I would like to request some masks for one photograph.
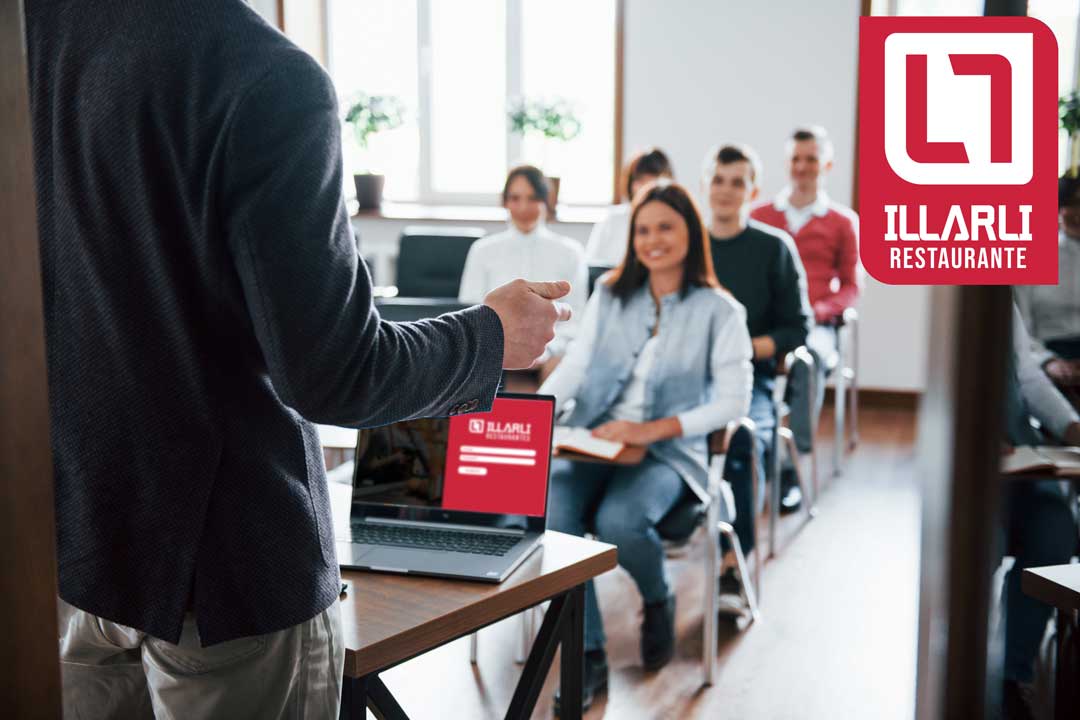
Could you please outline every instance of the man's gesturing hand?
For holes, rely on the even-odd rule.
[[[484,298],[484,304],[494,310],[501,321],[504,337],[503,369],[523,369],[531,367],[543,353],[546,346],[554,337],[555,322],[569,320],[571,313],[569,306],[554,301],[567,295],[571,288],[569,282],[528,282],[519,278],[490,291]]]

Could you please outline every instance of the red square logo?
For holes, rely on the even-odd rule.
[[[1057,284],[1057,43],[1051,31],[1038,20],[1024,17],[928,18],[863,17],[860,21],[860,171],[859,194],[861,263],[873,277],[890,284]]]

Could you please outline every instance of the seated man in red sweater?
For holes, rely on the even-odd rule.
[[[821,409],[827,360],[836,351],[836,329],[831,323],[856,302],[860,291],[860,269],[858,263],[858,219],[854,211],[830,200],[824,189],[825,179],[832,166],[834,148],[824,129],[817,126],[796,130],[786,142],[790,184],[772,201],[758,206],[751,213],[752,218],[786,231],[793,237],[806,272],[809,297],[816,323],[807,338],[806,345],[814,355],[817,366],[817,391],[812,407],[815,418]],[[810,401],[806,382],[799,382],[796,375],[790,385],[791,426],[800,452],[809,452],[812,441],[809,423]]]

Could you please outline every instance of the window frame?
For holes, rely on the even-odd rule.
[[[501,193],[464,193],[437,191],[432,186],[432,131],[431,118],[432,76],[430,59],[432,3],[439,0],[417,0],[417,92],[418,104],[416,116],[419,140],[418,159],[419,171],[417,204],[428,206],[482,206],[501,205]],[[614,162],[611,203],[618,203],[622,163],[623,117],[625,0],[612,0],[615,4],[614,51],[614,93],[613,124]],[[522,78],[521,38],[522,34],[523,0],[505,0],[506,44],[506,98],[521,96]],[[329,73],[334,77],[333,56],[333,16],[331,0],[321,0],[325,54],[324,63]],[[508,164],[521,156],[522,138],[506,129],[505,150]],[[574,206],[591,207],[596,203],[560,203]]]

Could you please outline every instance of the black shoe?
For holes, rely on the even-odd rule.
[[[583,669],[584,675],[582,698],[582,712],[588,711],[595,699],[607,693],[609,672],[605,650],[595,650],[584,653]],[[560,692],[556,691],[554,698],[554,714],[557,718],[561,712],[561,701]]]
[[[795,513],[800,509],[802,501],[802,493],[796,478],[795,472],[793,468],[788,468],[781,471],[781,491],[780,514],[785,515]]]
[[[718,589],[720,596],[729,596],[733,595],[741,597],[742,585],[741,578],[736,567],[731,566],[724,571],[719,578]]]
[[[1008,679],[1004,681],[1002,699],[1002,720],[1034,720],[1039,717],[1035,710],[1035,694],[1033,689],[1030,685]]]
[[[665,601],[645,605],[643,622],[641,628],[641,649],[643,665],[646,671],[659,670],[673,658],[675,646],[675,598],[673,594],[667,597]]]

